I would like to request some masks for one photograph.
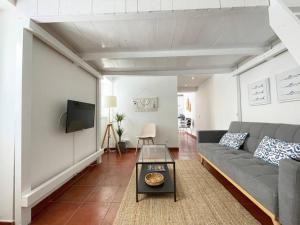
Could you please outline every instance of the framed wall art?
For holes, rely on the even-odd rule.
[[[269,104],[271,103],[270,88],[270,82],[269,78],[264,79],[259,81],[257,81],[248,85],[248,90],[249,104],[253,106],[255,106]]]
[[[158,97],[146,97],[144,98],[134,98],[133,101],[134,109],[135,107],[135,112],[153,112],[158,111]]]
[[[296,68],[282,73],[276,76],[277,94],[279,102],[295,101],[300,100],[300,66]]]

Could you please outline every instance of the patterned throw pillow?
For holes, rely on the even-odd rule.
[[[231,133],[227,132],[221,139],[219,143],[220,145],[232,148],[238,150],[240,147],[244,142],[248,134],[249,133]]]
[[[271,164],[276,165],[278,166],[281,159],[300,159],[300,143],[291,143],[265,136],[262,140],[254,153],[254,157],[259,158]]]

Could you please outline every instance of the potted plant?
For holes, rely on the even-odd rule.
[[[119,138],[118,144],[121,151],[124,152],[126,151],[126,142],[124,141],[122,141],[122,136],[124,133],[124,129],[120,126],[122,125],[122,121],[125,119],[125,115],[120,113],[117,113],[115,116],[115,120],[117,123],[117,128],[116,132]]]

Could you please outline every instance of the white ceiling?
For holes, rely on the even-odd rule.
[[[178,13],[171,13],[161,14],[157,18],[155,13],[145,16],[143,14],[132,16],[128,19],[123,19],[96,21],[55,23],[43,24],[43,27],[60,39],[74,50],[76,53],[81,54],[102,52],[137,51],[182,50],[228,48],[248,48],[267,47],[270,43],[276,37],[269,26],[268,21],[268,14],[266,6],[249,8],[217,9],[189,11]],[[139,71],[171,71],[170,75],[172,75],[172,71],[197,70],[220,68],[232,69],[239,63],[252,55],[245,53],[236,55],[214,55],[188,56],[176,57],[172,56],[156,57],[145,56],[141,58],[105,58],[97,57],[90,60],[88,62],[104,73],[109,72],[115,72],[121,76],[123,71],[127,74],[138,75]]]
[[[211,75],[203,75],[199,76],[191,75],[179,75],[181,76],[178,76],[177,84],[178,82],[178,87],[189,88],[196,88],[198,87],[211,77]]]
[[[53,23],[45,25],[50,29],[66,40],[79,52],[93,52],[105,49],[116,50],[125,50],[181,49],[231,47],[252,46],[264,46],[270,38],[274,35],[268,24],[268,15],[266,7],[256,8],[242,8],[234,9],[202,10],[170,15],[158,18],[154,17],[140,18],[137,14],[136,19],[103,21],[97,22],[94,21],[88,22]]]

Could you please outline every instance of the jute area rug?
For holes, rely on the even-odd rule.
[[[197,160],[180,160],[176,162],[177,190],[177,202],[174,202],[172,194],[160,195],[139,195],[139,203],[135,202],[135,169],[121,203],[120,207],[113,225],[253,225],[260,224],[247,210],[242,207],[239,203]]]

